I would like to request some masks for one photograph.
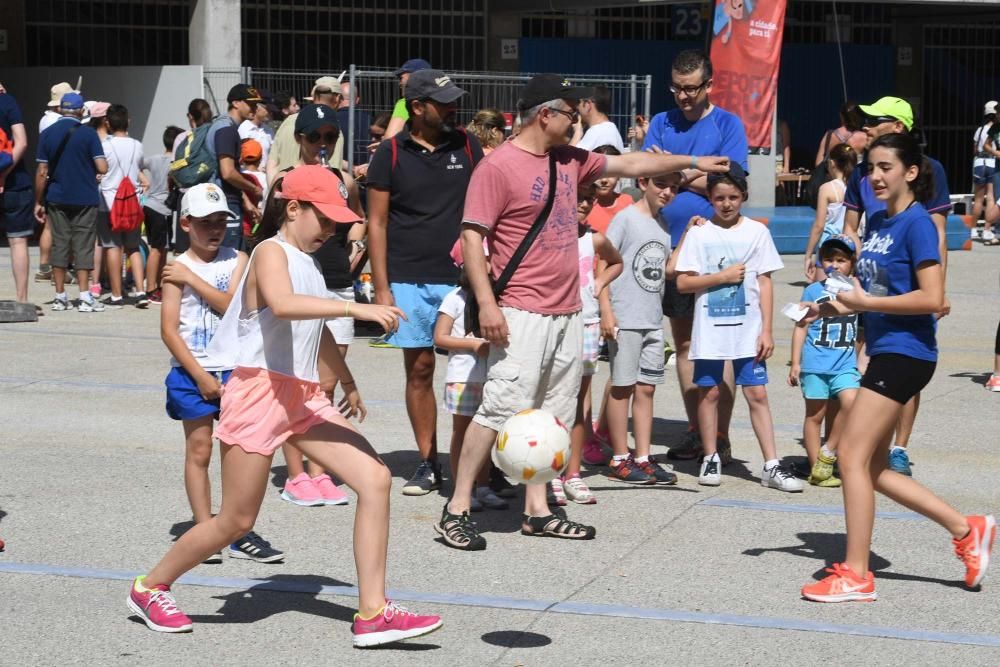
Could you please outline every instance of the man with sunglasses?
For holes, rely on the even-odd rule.
[[[672,154],[717,155],[725,156],[747,170],[748,145],[744,125],[739,117],[712,104],[708,99],[712,89],[713,64],[704,52],[697,50],[686,50],[677,55],[671,65],[671,90],[678,107],[658,114],[651,120],[643,145],[643,150],[661,150]],[[697,428],[697,402],[698,390],[693,381],[693,363],[688,357],[692,332],[695,299],[693,294],[679,294],[674,280],[667,280],[664,287],[663,310],[669,320],[677,357],[677,372],[689,425],[687,434],[680,445],[670,448],[670,458],[693,459],[701,456],[702,450]],[[707,179],[705,174],[695,169],[686,169],[682,174],[681,188],[674,200],[660,211],[660,218],[668,227],[673,248],[677,246],[686,227],[693,216],[709,218],[715,213],[706,196]],[[726,437],[733,406],[733,381],[727,370],[725,386],[729,389],[721,392],[719,411],[720,433]],[[722,436],[719,443],[723,458],[728,462],[728,440]]]
[[[285,117],[275,133],[269,156],[266,162],[266,171],[269,182],[273,182],[279,173],[299,164],[299,145],[296,139],[296,121],[300,109]],[[303,98],[310,103],[325,105],[335,110],[338,108],[341,98],[341,82],[344,75],[343,72],[339,77],[325,76],[316,79],[309,97]],[[342,168],[344,144],[343,136],[340,136],[328,155],[329,164],[337,168]]]
[[[887,134],[911,132],[914,124],[914,115],[911,105],[901,98],[886,96],[869,105],[858,105],[864,116],[862,127],[867,136],[866,150],[879,137]],[[860,217],[863,212],[868,218],[886,209],[886,203],[876,198],[868,177],[867,151],[858,167],[853,171],[848,181],[844,202],[846,210],[844,225],[844,233],[854,239],[857,249],[863,248],[859,236]],[[946,174],[941,164],[932,158],[925,156],[933,171],[934,193],[931,200],[923,203],[937,229],[943,272],[947,270],[946,220],[951,206]],[[908,476],[912,475],[907,448],[919,405],[919,393],[905,405],[897,422],[894,442],[889,454],[889,469]],[[950,304],[946,297],[944,310],[938,316],[948,315]],[[863,328],[857,336],[858,345],[863,343]]]
[[[222,190],[234,219],[230,222],[223,242],[224,246],[242,250],[244,246],[241,224],[244,206],[249,206],[249,201],[245,201],[244,193],[260,198],[262,194],[261,188],[243,177],[239,170],[240,142],[238,131],[240,124],[254,116],[258,105],[264,102],[255,87],[244,84],[238,84],[229,91],[227,97],[228,107],[227,114],[220,116],[213,121],[206,140],[209,148],[216,157],[217,163],[215,182]]]
[[[367,172],[369,225],[368,240],[376,304],[399,306],[408,317],[387,341],[403,349],[406,378],[406,407],[422,462],[403,488],[404,495],[424,495],[441,487],[441,470],[437,460],[437,410],[433,383],[435,364],[433,329],[441,302],[458,284],[459,273],[449,253],[458,238],[468,184],[474,167],[484,155],[479,141],[456,126],[457,100],[466,93],[443,72],[426,68],[409,74],[405,90],[406,108],[409,118],[402,131],[379,145],[372,158]]]

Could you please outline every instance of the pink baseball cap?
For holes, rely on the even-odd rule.
[[[305,165],[297,167],[286,174],[282,181],[280,197],[286,200],[298,200],[309,203],[320,211],[325,217],[338,223],[358,223],[362,219],[347,205],[348,192],[344,183],[327,168],[320,165]]]
[[[461,239],[458,239],[453,246],[450,252],[450,257],[452,258],[455,265],[460,268],[464,265],[464,260],[462,252]],[[487,241],[484,237],[483,242],[483,248],[485,256],[489,257],[489,253]]]
[[[110,106],[110,103],[104,102],[85,102],[85,107],[88,111],[88,115],[92,118],[98,118],[105,117]]]

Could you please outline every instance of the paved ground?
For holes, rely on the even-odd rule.
[[[298,508],[277,497],[286,472],[279,457],[257,528],[289,555],[283,566],[233,561],[199,567],[176,589],[181,603],[198,625],[186,636],[158,636],[130,617],[123,603],[131,575],[151,565],[189,524],[183,485],[181,429],[164,415],[162,381],[167,367],[155,311],[125,310],[100,314],[48,313],[36,324],[0,324],[0,535],[8,544],[0,559],[0,664],[308,664],[330,661],[348,664],[769,664],[797,662],[1000,665],[1000,573],[994,572],[982,592],[966,591],[945,531],[882,501],[873,545],[880,600],[868,605],[826,606],[800,601],[797,589],[843,552],[839,491],[810,488],[795,497],[759,487],[760,458],[744,405],[737,406],[732,440],[740,463],[727,469],[724,484],[715,490],[696,486],[693,465],[679,465],[680,484],[671,489],[639,489],[617,484],[590,470],[599,505],[569,508],[571,516],[597,525],[598,539],[580,544],[521,537],[516,512],[477,515],[489,538],[488,551],[468,554],[439,545],[432,527],[444,497],[405,498],[397,492],[417,462],[403,405],[401,355],[396,351],[353,346],[348,357],[372,413],[363,427],[395,474],[389,585],[409,606],[444,615],[445,627],[437,633],[398,648],[365,653],[350,649],[353,571],[350,540],[351,508]],[[999,511],[996,418],[1000,396],[982,390],[998,318],[997,265],[1000,253],[977,245],[973,252],[953,253],[949,281],[953,315],[941,323],[942,361],[925,397],[912,445],[916,476],[966,512]],[[781,454],[800,457],[801,397],[784,383],[791,324],[776,323],[779,346],[771,366],[771,397]],[[674,384],[657,392],[655,453],[678,437],[682,412]],[[778,273],[776,305],[797,299],[802,286],[796,269]],[[13,294],[6,249],[0,250],[0,296]],[[32,297],[40,302],[52,299],[49,285],[32,284]],[[450,420],[440,413],[441,442],[449,440]],[[789,256],[788,267],[799,267],[802,258]]]

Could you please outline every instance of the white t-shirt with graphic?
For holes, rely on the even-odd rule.
[[[690,358],[712,360],[739,359],[756,356],[757,341],[762,329],[762,321],[758,275],[780,270],[783,265],[767,227],[761,223],[742,216],[739,223],[728,229],[711,222],[690,228],[680,249],[676,267],[677,272],[693,272],[700,275],[716,273],[734,264],[744,263],[746,270],[742,284],[725,284],[697,293],[690,353]]]
[[[449,357],[446,374],[446,383],[484,383],[486,379],[486,359],[471,352],[461,351],[449,351]],[[456,288],[445,296],[437,312],[445,314],[454,319],[450,335],[459,338],[467,337],[464,322],[464,317],[466,302],[466,295],[464,289]]]
[[[222,314],[213,311],[207,302],[189,285],[185,285],[182,293],[179,317],[179,334],[196,360],[208,371],[230,370],[215,366],[206,353],[206,349],[218,327]],[[213,260],[207,263],[201,261],[191,255],[190,251],[177,256],[174,260],[183,264],[199,277],[211,286],[223,292],[227,292],[238,261],[238,254],[235,249],[222,246]],[[178,360],[171,358],[171,365],[175,367],[182,366]]]

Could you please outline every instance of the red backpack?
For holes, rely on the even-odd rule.
[[[110,229],[115,232],[129,232],[138,229],[144,220],[144,214],[134,186],[130,178],[126,176],[119,185],[110,212]]]

